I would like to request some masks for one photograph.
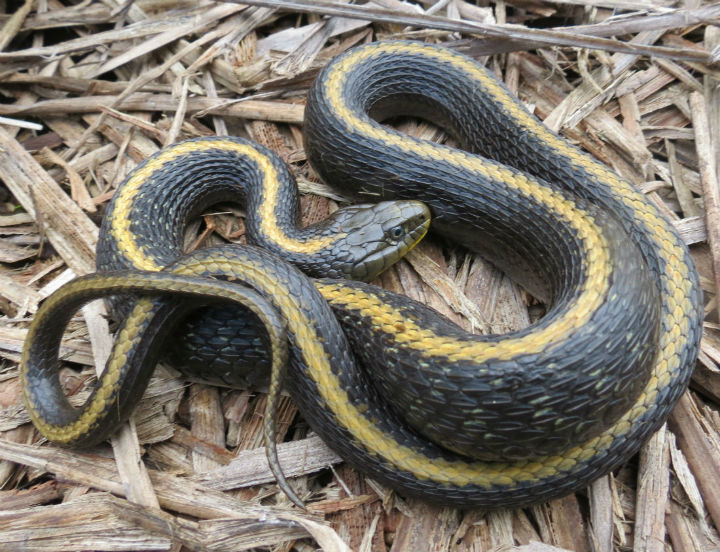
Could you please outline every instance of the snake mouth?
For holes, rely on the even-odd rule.
[[[429,211],[428,209],[426,219],[419,221],[418,225],[410,232],[408,234],[408,239],[405,241],[406,249],[400,253],[400,257],[404,256],[416,246],[426,235],[429,230],[431,221]]]

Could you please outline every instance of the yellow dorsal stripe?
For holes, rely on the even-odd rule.
[[[310,327],[308,320],[301,318],[290,321],[291,328],[302,341],[302,348],[310,376],[316,384],[321,397],[337,418],[340,425],[344,427],[372,454],[385,460],[397,469],[411,473],[422,480],[430,479],[441,484],[462,486],[471,485],[486,487],[493,485],[511,485],[555,474],[560,470],[568,470],[610,445],[615,435],[624,433],[629,425],[643,413],[654,400],[658,381],[667,374],[666,366],[657,365],[649,383],[633,407],[609,430],[602,435],[558,455],[517,462],[471,462],[429,459],[423,453],[398,443],[392,435],[384,432],[365,417],[361,409],[354,404],[333,373],[319,338]],[[332,301],[340,292],[334,285],[316,282],[316,286],[326,298]]]
[[[489,76],[471,60],[450,50],[434,48],[417,43],[393,43],[357,50],[350,61],[347,57],[342,71],[347,71],[354,64],[378,51],[415,53],[443,62],[450,63],[484,85],[485,91],[503,105],[507,113],[517,124],[547,143],[574,165],[585,170],[612,189],[618,201],[627,207],[636,219],[646,228],[646,232],[657,248],[658,256],[667,266],[664,272],[664,285],[669,292],[662,295],[664,327],[679,325],[684,328],[689,325],[689,318],[695,310],[688,294],[690,277],[686,263],[687,256],[675,233],[645,198],[628,183],[606,167],[570,145],[539,122],[516,102],[509,98],[507,92],[493,77]],[[675,350],[680,350],[688,337],[684,334],[678,337],[663,333],[660,337],[661,358],[673,359]],[[334,88],[328,90],[328,95],[341,92]],[[339,79],[331,86],[338,87]]]
[[[501,357],[511,357],[521,352],[536,352],[547,347],[550,343],[562,338],[572,328],[584,325],[602,303],[608,292],[611,266],[607,244],[600,230],[589,215],[561,194],[530,179],[526,176],[494,164],[485,164],[481,158],[462,151],[436,147],[429,143],[419,143],[410,137],[389,131],[352,111],[344,101],[344,83],[351,68],[373,51],[361,48],[336,63],[328,73],[325,86],[327,97],[332,107],[346,124],[355,131],[404,151],[411,151],[425,155],[429,160],[451,162],[467,171],[501,181],[534,201],[544,204],[566,222],[577,234],[583,244],[586,277],[577,298],[563,316],[539,331],[519,338],[511,338],[493,343],[475,343],[462,345],[447,338],[441,338],[426,330],[416,332],[411,339],[418,339],[417,348],[440,349],[450,343],[457,349],[458,359],[470,359],[478,355],[492,354]],[[440,61],[450,61],[457,64],[457,58],[452,53],[441,50],[428,49],[422,53],[438,57]],[[415,50],[416,46],[409,44],[382,44],[383,52]],[[381,316],[378,310],[369,309],[377,315],[377,324],[389,319],[387,314]]]
[[[659,387],[666,385],[673,370],[678,367],[662,359],[655,365],[648,383],[631,409],[608,430],[599,436],[558,456],[539,458],[532,461],[512,463],[462,462],[450,462],[443,460],[430,460],[421,453],[399,444],[392,436],[383,432],[363,417],[362,412],[355,407],[318,351],[311,352],[306,358],[310,367],[310,375],[316,383],[323,399],[344,427],[373,454],[384,459],[397,469],[411,473],[420,479],[431,479],[438,483],[462,486],[471,484],[486,487],[493,485],[510,485],[525,481],[531,481],[569,470],[579,463],[587,460],[610,446],[614,438],[627,432],[629,426],[641,416],[655,400]],[[344,65],[335,67],[328,77],[328,95],[332,100],[333,106],[350,126],[361,132],[371,131],[371,135],[393,142],[405,148],[416,146],[415,142],[385,132],[365,123],[348,110],[342,102],[341,76],[362,57],[369,55],[367,50],[360,49],[356,55],[346,56]],[[318,283],[318,287],[331,301],[336,291],[332,287]],[[454,64],[458,62],[458,57],[451,53],[432,49],[430,53],[441,57],[451,57]],[[423,46],[393,45],[394,49],[420,50]],[[306,336],[311,341],[318,336]],[[330,81],[334,74],[334,86]],[[470,65],[471,73],[476,70]],[[674,338],[680,338],[675,331]],[[391,47],[383,44],[383,49]]]
[[[331,236],[306,240],[297,240],[288,236],[284,230],[278,226],[274,210],[278,200],[279,187],[278,176],[271,159],[250,144],[226,140],[200,140],[182,142],[161,152],[132,173],[119,190],[110,222],[111,233],[126,258],[131,261],[134,267],[142,270],[157,271],[162,269],[137,241],[130,229],[131,220],[130,213],[135,199],[141,187],[153,174],[181,156],[210,149],[234,152],[240,156],[246,157],[258,166],[263,176],[262,189],[262,200],[258,216],[263,234],[290,252],[312,255],[329,246],[337,237]]]

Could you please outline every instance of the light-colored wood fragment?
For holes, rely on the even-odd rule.
[[[158,34],[182,25],[188,14],[186,9],[184,13],[180,12],[173,17],[167,17],[156,19],[147,19],[134,25],[129,25],[122,28],[93,33],[85,36],[65,41],[60,44],[48,46],[42,46],[9,52],[0,52],[0,62],[5,62],[22,59],[36,59],[46,57],[53,57],[91,50],[103,45],[141,38]]]
[[[41,151],[41,155],[50,162],[62,167],[66,174],[70,183],[71,191],[71,198],[85,211],[92,213],[96,212],[96,207],[82,179],[77,172],[71,165],[50,149],[45,148]]]
[[[534,525],[523,509],[515,509],[513,512],[513,537],[516,542],[516,544],[521,545],[529,544],[540,539],[540,537]]]
[[[206,91],[206,95],[210,98],[217,98],[217,90],[214,79],[212,77],[210,70],[205,70],[203,73],[203,82]],[[223,136],[228,135],[227,127],[223,118],[218,116],[213,116],[213,122],[216,135]]]
[[[190,80],[188,77],[180,78],[181,82],[180,90],[176,96],[179,96],[173,120],[164,142],[162,146],[166,147],[176,142],[180,132],[187,108],[188,92]]]
[[[612,93],[612,89],[605,89],[630,66],[634,63],[635,59],[632,55],[622,54],[614,54],[613,59],[613,65],[612,69],[603,66],[593,73],[591,81],[585,81],[567,96],[544,121],[547,126],[557,131],[564,126],[572,127],[599,106],[601,102],[605,100],[608,93]],[[654,43],[662,33],[656,31],[643,33],[632,39],[637,43]],[[602,92],[598,94],[598,86]],[[616,87],[620,82],[615,82]]]
[[[37,247],[27,247],[27,244],[23,246],[17,245],[8,240],[0,239],[0,263],[6,263],[11,264],[30,259],[37,255]]]
[[[194,383],[190,389],[190,412],[193,435],[199,440],[204,441],[223,450],[225,441],[224,436],[224,423],[218,389]],[[222,465],[204,454],[193,453],[192,455],[195,472],[200,473],[210,471]]]
[[[671,140],[666,139],[665,144],[668,155],[668,160],[670,172],[672,176],[672,182],[683,212],[686,217],[699,217],[703,214],[701,209],[695,202],[691,191],[685,183],[682,170],[678,162],[674,144]]]
[[[53,278],[39,289],[39,293],[45,298],[47,297],[58,289],[63,285],[76,277],[75,273],[71,269],[66,269]],[[50,265],[46,270],[51,271],[64,267],[64,264],[61,260]],[[34,277],[37,278],[38,276],[43,277],[48,274],[42,272]]]
[[[30,287],[23,285],[10,276],[3,272],[0,272],[0,304],[7,302],[15,306],[15,316],[22,316],[28,312],[32,313],[36,311],[39,303],[43,297],[37,291]]]
[[[500,548],[514,545],[513,530],[513,523],[511,511],[502,509],[496,511],[488,512],[487,517],[493,547]]]
[[[518,547],[514,550],[518,552],[569,552],[569,549],[554,546],[539,542],[533,542],[523,546]]]
[[[217,31],[219,37],[213,44],[206,48],[192,62],[181,76],[192,74],[209,65],[215,59],[219,57],[232,45],[254,32],[254,29],[274,18],[275,10],[266,8],[248,7],[236,15],[227,19],[223,24],[218,26]]]
[[[691,245],[707,241],[707,232],[706,223],[703,217],[689,217],[679,220],[673,221],[674,226],[675,226],[684,242],[688,245]]]
[[[27,152],[16,140],[0,129],[0,165],[5,183],[26,211],[38,220],[40,216],[46,233],[52,244],[68,265],[78,274],[90,273],[94,268],[94,253],[98,232],[97,228],[71,199],[61,190],[57,184]]]
[[[121,500],[104,495],[89,495],[57,505],[36,507],[10,512],[0,512],[0,526],[4,527],[3,534],[3,546],[10,550],[73,552],[80,549],[129,550],[167,550],[170,544],[168,537],[158,534],[154,535],[139,527],[134,523],[118,518],[112,504]]]
[[[720,526],[720,490],[716,484],[720,479],[720,448],[717,443],[717,438],[709,438],[701,422],[701,414],[687,392],[680,400],[670,418],[670,427],[677,438],[678,446],[683,452],[694,475],[702,494],[705,505],[716,526]]]
[[[0,522],[12,527],[7,533],[6,544],[10,550],[44,550],[71,551],[79,549],[132,550],[167,550],[171,542],[179,542],[191,550],[205,550],[230,551],[254,549],[304,536],[304,530],[289,524],[272,527],[259,520],[245,519],[230,519],[196,522],[173,516],[158,509],[142,507],[107,494],[94,494],[80,497],[60,505],[38,507],[7,514],[0,512]],[[302,520],[299,524],[307,527],[326,552],[344,552],[349,550],[339,538],[327,527],[311,520]],[[114,537],[108,539],[108,532]]]
[[[135,428],[134,422],[131,418],[127,423],[123,424],[118,431],[116,431],[111,440],[118,472],[123,481],[123,485],[126,490],[126,495],[129,500],[136,504],[151,508],[159,508],[159,501],[141,458],[142,454]]]
[[[513,552],[570,552],[569,549],[559,547],[536,541],[535,541],[528,544],[521,546],[509,549]]]
[[[266,395],[262,395],[257,398],[252,412],[248,412],[248,418],[243,430],[242,439],[238,446],[240,450],[262,448],[264,444],[263,420],[265,415]],[[278,402],[276,424],[277,442],[280,443],[285,435],[289,425],[297,412],[297,408],[293,402],[287,396],[281,396]]]
[[[26,213],[18,213],[10,215],[4,215],[0,216],[0,228],[2,227],[13,226],[32,223],[34,220],[30,214]]]
[[[0,491],[0,510],[5,510],[10,511],[29,507],[56,501],[61,498],[62,492],[59,484],[54,481],[49,481],[21,491]]]
[[[623,126],[637,139],[644,140],[640,123],[641,114],[640,113],[637,99],[635,95],[630,93],[617,97],[623,119],[622,122]]]
[[[343,484],[338,486],[335,493],[328,493],[328,499],[310,504],[310,511],[318,511],[318,506],[327,511],[326,518],[351,549],[359,551],[364,549],[369,552],[385,552],[387,549],[384,537],[387,517],[381,501],[381,497],[374,491],[368,481],[359,473],[346,465],[341,465],[334,469],[335,478]]]
[[[697,529],[697,525],[689,516],[683,507],[675,502],[670,502],[670,511],[667,517],[666,522],[669,536],[673,552],[693,552],[703,550],[712,550],[713,546],[703,536]]]
[[[142,92],[129,95],[127,99],[121,101],[116,105],[116,96],[92,96],[85,98],[74,98],[45,100],[28,107],[0,105],[0,114],[24,114],[36,116],[55,115],[66,113],[88,113],[97,112],[109,107],[126,111],[174,111],[177,101],[169,94],[150,94]],[[302,105],[280,102],[271,102],[259,100],[232,100],[195,97],[188,99],[187,113],[199,116],[211,114],[242,118],[301,124],[304,110]]]
[[[669,465],[670,459],[666,428],[662,427],[641,449],[636,506],[636,521],[633,547],[634,551],[662,552],[664,548],[665,534],[665,526],[664,522],[669,488]]]
[[[28,16],[34,4],[34,0],[26,0],[5,22],[0,30],[0,51],[5,49],[20,30],[26,17]]]
[[[720,182],[717,175],[717,160],[714,153],[715,149],[710,132],[706,101],[703,95],[694,91],[690,96],[690,103],[693,119],[693,126],[695,134],[695,144],[697,152],[703,191],[703,197],[705,212],[706,227],[708,232],[708,242],[710,246],[712,255],[716,290],[716,296],[720,297]]]
[[[256,448],[238,453],[234,461],[228,465],[203,474],[199,474],[193,478],[209,488],[224,490],[266,483],[274,481],[274,477],[268,466],[264,448]],[[278,457],[284,473],[288,477],[293,477],[298,475],[312,473],[343,461],[317,437],[310,437],[299,441],[292,441],[278,444]]]
[[[14,126],[20,128],[35,130],[42,130],[43,126],[36,123],[5,117],[0,117],[0,124],[10,126]]]
[[[333,35],[335,26],[339,24],[339,18],[334,17],[326,20],[322,21],[320,25],[314,28],[312,33],[306,36],[301,43],[284,57],[271,65],[271,69],[276,73],[283,76],[290,76],[295,75],[309,68],[321,50],[328,38]]]
[[[614,40],[596,38],[590,35],[603,36],[613,36],[619,32],[617,25],[610,29],[595,29],[593,24],[582,30],[590,34],[566,33],[562,31],[549,31],[509,25],[505,27],[486,23],[480,24],[431,16],[408,14],[402,12],[379,10],[372,6],[364,5],[342,4],[337,2],[314,0],[295,0],[291,2],[286,0],[248,0],[246,4],[270,7],[283,7],[306,13],[315,13],[358,18],[375,22],[398,23],[443,30],[464,32],[491,37],[519,40],[527,47],[543,44],[566,45],[623,52],[633,55],[640,53],[662,55],[672,55],[668,49],[642,45],[631,45]],[[673,52],[676,58],[710,62],[714,59],[711,55],[685,50]],[[638,27],[634,32],[644,29],[654,30],[666,27],[667,21],[652,21],[644,20],[643,25]],[[707,8],[701,12],[703,17],[714,17],[715,10]],[[684,13],[676,23],[688,24],[689,13]],[[629,32],[626,27],[623,32]]]
[[[590,545],[583,527],[584,523],[580,514],[578,502],[574,495],[551,501],[541,506],[533,507],[533,512],[538,523],[543,540],[557,546],[578,552],[589,551]]]
[[[260,527],[272,529],[298,528],[298,524],[322,545],[327,544],[330,550],[348,550],[331,529],[309,516],[275,508],[247,504],[188,480],[183,480],[163,473],[151,472],[153,482],[162,506],[201,518],[229,518],[260,523]],[[119,480],[111,462],[49,447],[38,448],[0,440],[0,458],[22,463],[57,474],[68,480],[85,484],[120,495],[125,495],[125,489]],[[154,519],[161,514],[159,510],[145,509],[144,516],[149,516],[151,525],[155,526]],[[282,534],[278,542],[288,538],[287,532]],[[294,531],[293,536],[302,536]],[[138,510],[144,507],[134,506]]]
[[[101,112],[131,124],[154,136],[161,141],[166,141],[167,133],[160,129],[156,126],[138,117],[127,114],[108,107],[102,107]],[[79,164],[81,158],[73,161],[74,164]],[[116,153],[118,148],[113,148]],[[109,157],[113,158],[114,156]]]
[[[409,262],[418,273],[424,282],[442,297],[453,310],[464,315],[470,322],[472,327],[481,329],[488,333],[490,325],[485,317],[475,304],[466,297],[454,284],[453,280],[443,272],[439,268],[428,256],[422,253],[422,249],[415,248],[406,257]]]
[[[87,78],[94,78],[112,70],[137,58],[191,33],[200,33],[217,20],[224,18],[243,9],[243,7],[229,4],[222,4],[213,7],[207,11],[170,28],[133,48],[128,49],[121,54],[112,58],[93,71],[86,75]]]
[[[308,25],[286,28],[278,31],[258,40],[255,52],[255,59],[261,59],[269,55],[271,51],[283,52],[287,53],[291,52],[300,46],[307,36],[315,32],[317,28],[321,26],[322,22],[313,22]],[[336,22],[332,27],[330,35],[331,37],[346,33],[352,32],[367,26],[367,22],[361,20],[342,18],[335,18]]]
[[[86,115],[82,118],[89,123],[100,133],[116,145],[120,151],[124,152],[136,162],[140,163],[160,149],[158,145],[151,139],[141,133],[133,132],[134,123],[122,121],[104,119],[97,115]]]
[[[605,476],[592,483],[589,487],[589,497],[591,513],[590,518],[591,525],[590,530],[590,539],[592,546],[593,552],[612,552],[613,548],[613,532],[614,528],[613,521],[614,513],[613,509],[614,503],[610,486],[610,476]]]
[[[711,136],[715,137],[713,143],[714,148],[713,152],[716,170],[720,163],[720,140],[716,139],[720,131],[720,92],[718,89],[718,82],[720,82],[720,73],[711,71],[704,71],[703,86],[704,95],[707,99],[707,108]],[[705,27],[704,40],[704,44],[707,49],[714,52],[720,52],[720,30],[717,26],[712,25]]]
[[[235,455],[227,451],[222,444],[214,444],[211,442],[202,440],[199,436],[194,434],[194,430],[203,428],[193,428],[193,432],[189,431],[181,426],[176,426],[173,431],[172,438],[173,443],[181,446],[187,449],[191,454],[192,460],[196,467],[194,471],[200,473],[229,464],[235,459]],[[199,410],[198,399],[191,399],[191,416],[195,422],[200,416],[192,410]],[[209,469],[197,469],[198,461],[198,457],[204,457],[211,462],[206,463]],[[197,387],[209,387],[198,384],[193,384],[190,389],[190,394],[198,394]],[[215,431],[208,432],[209,437],[216,437]],[[215,421],[213,416],[210,421]],[[194,426],[200,425],[196,422]]]
[[[672,75],[685,84],[689,88],[696,91],[702,91],[702,84],[698,81],[684,68],[671,60],[663,59],[658,59],[654,62],[665,71]]]
[[[450,546],[450,541],[457,529],[459,521],[457,512],[449,507],[439,508],[411,500],[412,517],[404,516],[398,526],[393,544],[389,552],[401,552],[413,550],[448,550]]]
[[[697,517],[704,526],[706,514],[701,494],[691,470],[683,453],[676,445],[674,436],[670,432],[669,447],[670,455],[672,462],[673,468],[677,481],[685,493]]]

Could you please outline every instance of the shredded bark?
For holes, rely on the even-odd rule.
[[[717,298],[720,287],[720,5],[709,1],[571,0],[438,1],[244,0],[191,2],[187,0],[5,0],[0,2],[0,490],[0,541],[4,550],[225,550],[436,551],[520,550],[525,551],[720,550],[720,323]],[[89,451],[62,450],[40,441],[22,405],[17,368],[28,326],[41,301],[74,276],[93,272],[99,224],[116,187],[137,164],[161,148],[182,139],[216,134],[248,137],[273,149],[289,164],[300,182],[303,222],[319,221],[347,198],[318,180],[306,161],[301,131],[306,91],[321,68],[336,55],[362,42],[392,38],[410,38],[446,45],[484,62],[540,119],[636,185],[673,222],[693,253],[705,295],[705,321],[700,356],[691,386],[668,421],[634,459],[581,492],[533,508],[487,512],[432,506],[397,495],[347,466],[305,425],[290,397],[282,397],[279,415],[279,459],[296,492],[308,502],[308,511],[297,510],[276,487],[263,450],[261,426],[266,398],[262,390],[220,388],[185,380],[169,366],[159,366],[132,420],[108,443]],[[379,279],[378,284],[425,302],[470,331],[500,333],[525,327],[543,315],[537,301],[480,257],[429,239]],[[85,400],[112,347],[112,328],[101,302],[91,304],[73,319],[63,339],[61,382],[75,404]],[[224,206],[199,220],[189,247],[243,238],[244,226],[237,208]],[[423,121],[400,122],[403,132],[434,140],[448,140],[442,132]]]

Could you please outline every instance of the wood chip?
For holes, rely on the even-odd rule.
[[[717,437],[708,439],[701,415],[694,402],[689,395],[685,394],[671,416],[670,421],[670,427],[677,437],[678,445],[683,452],[699,485],[705,504],[716,526],[720,525],[720,492],[716,483],[720,478],[720,448]]]
[[[720,29],[720,5],[706,0],[679,4],[638,0],[539,0],[486,4],[461,0],[378,0],[361,4],[337,0],[234,0],[224,3],[158,0],[84,2],[15,0],[0,17],[0,381],[0,539],[8,549],[311,550],[395,551],[564,550],[714,550],[720,542],[720,501],[716,489],[720,474],[720,372],[718,162],[720,155]],[[349,198],[319,181],[307,162],[302,133],[304,98],[312,82],[327,61],[356,45],[388,37],[439,43],[483,60],[538,117],[637,186],[671,221],[692,251],[705,293],[703,339],[691,390],[670,419],[670,430],[655,436],[640,455],[582,492],[533,508],[488,512],[433,507],[400,496],[346,465],[306,425],[290,397],[282,396],[278,414],[279,459],[294,489],[308,502],[310,514],[294,509],[277,488],[262,447],[263,391],[206,387],[160,364],[131,422],[108,444],[86,452],[64,451],[38,441],[22,402],[17,366],[31,319],[41,301],[75,276],[93,271],[98,228],[109,200],[130,170],[165,145],[187,138],[218,134],[248,137],[274,150],[290,165],[300,185],[302,223],[316,223]],[[482,259],[430,238],[378,280],[381,285],[425,302],[462,327],[482,333],[505,333],[528,327],[546,313],[549,298],[532,296]],[[107,318],[98,301],[73,318],[61,346],[63,382],[74,404],[85,401],[113,343]],[[203,216],[202,242],[243,239],[244,226],[234,205],[221,215]],[[399,130],[422,139],[453,141],[430,123],[412,120],[398,124]]]
[[[664,523],[669,487],[669,465],[670,457],[666,430],[663,426],[644,446],[640,455],[640,467],[638,477],[638,491],[636,505],[636,523],[633,549],[637,551],[664,551],[665,529]]]

